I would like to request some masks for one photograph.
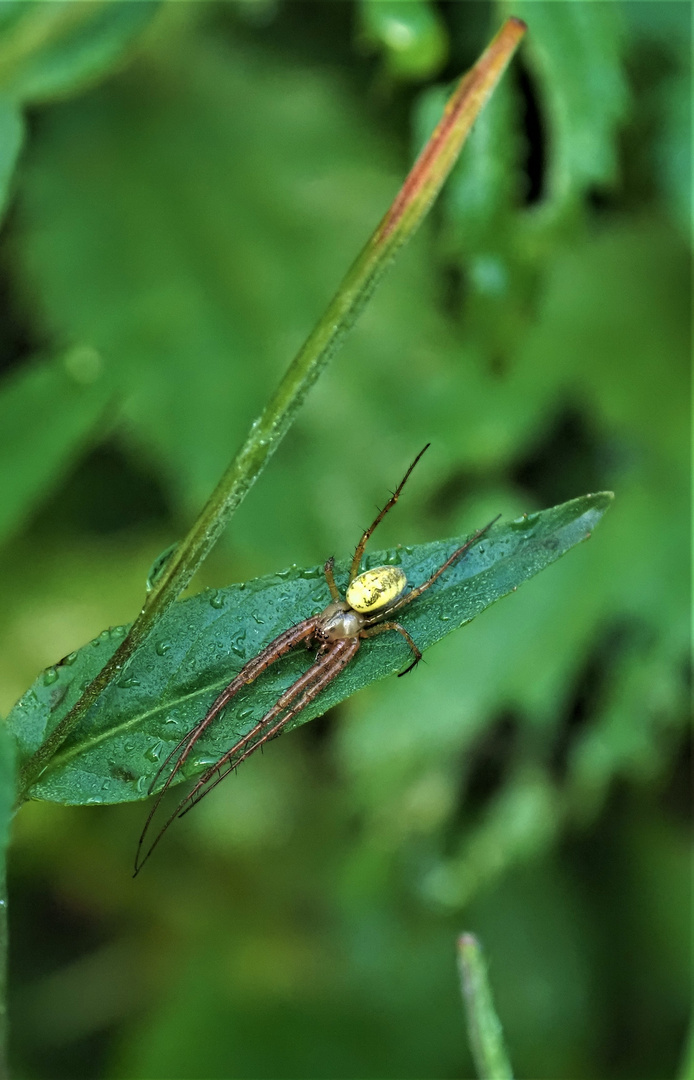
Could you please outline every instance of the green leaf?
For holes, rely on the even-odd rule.
[[[612,184],[617,178],[617,131],[627,112],[629,97],[622,56],[623,42],[619,5],[571,0],[561,3],[540,3],[520,0],[514,7],[514,13],[527,20],[529,30],[527,40],[528,56],[541,90],[540,107],[548,128],[549,171],[547,205],[556,213],[571,205],[591,186]]]
[[[119,0],[97,3],[70,2],[58,0],[48,4],[9,0],[0,21],[0,91],[22,103],[42,102],[77,90],[99,78],[115,64],[149,22],[160,5],[158,0],[140,0],[136,3],[124,3]]]
[[[23,118],[20,109],[12,102],[5,98],[0,96],[0,222],[8,199],[15,166],[23,142],[24,132]]]
[[[23,524],[28,515],[55,485],[83,448],[105,410],[110,394],[99,353],[87,348],[76,348],[58,358],[26,365],[0,385],[0,473],[3,483],[0,505],[0,543]]]
[[[190,728],[239,669],[287,627],[322,609],[330,599],[320,566],[302,570],[297,568],[217,591],[207,591],[173,606],[162,620],[158,633],[136,654],[122,684],[112,684],[65,743],[30,793],[35,797],[68,803],[108,803],[143,798],[158,766],[186,730]],[[471,619],[590,535],[612,500],[610,492],[582,497],[532,516],[495,527],[428,592],[403,613],[403,623],[423,650]],[[10,714],[9,721],[24,756],[34,752],[114,651],[126,628],[105,631],[89,644],[43,673]],[[303,650],[274,666],[240,696],[197,747],[190,771],[200,771],[256,723],[291,683],[307,668],[308,658]],[[400,671],[408,661],[409,651],[399,635],[385,634],[364,644],[348,669],[291,725],[297,727],[370,683]],[[413,583],[424,581],[462,542],[456,539],[371,554],[369,564],[397,563]],[[340,563],[335,574],[340,585],[345,583],[347,563]]]

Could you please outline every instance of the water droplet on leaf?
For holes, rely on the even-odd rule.
[[[118,686],[125,689],[135,688],[140,686],[140,682],[135,676],[126,675],[118,681]]]
[[[158,555],[152,564],[148,573],[146,581],[146,585],[147,593],[151,591],[160,577],[169,559],[178,546],[178,542],[175,542]]]
[[[154,763],[159,761],[166,745],[159,739],[155,744],[144,752],[144,757]]]

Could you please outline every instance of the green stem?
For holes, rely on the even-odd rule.
[[[116,652],[32,758],[21,768],[19,789],[22,799],[71,731],[111,681],[119,677],[137,648],[141,645],[163,614],[184,590],[288,430],[308,392],[369,299],[377,283],[397,251],[418,227],[447,177],[474,122],[508,64],[526,29],[520,19],[508,19],[470,72],[463,77],[447,104],[442,117],[387,213],[345,277],[328,308],[286,372],[260,417],[254,422],[244,444],[230,464],[193,527],[168,560],[142,610]]]
[[[8,949],[8,908],[6,862],[7,850],[4,845],[0,854],[0,1080],[5,1080],[9,1075],[7,1059],[8,1021],[7,1000],[7,971]]]
[[[4,1080],[8,1077],[7,1052],[8,1026],[7,999],[8,917],[6,862],[12,809],[14,797],[15,765],[15,744],[4,721],[0,720],[0,1080]]]
[[[678,1080],[694,1080],[694,1014],[691,1020],[681,1067],[678,1076]]]
[[[494,1007],[484,957],[479,943],[473,934],[465,933],[458,939],[458,961],[463,999],[466,1011],[471,1049],[480,1080],[512,1080],[513,1075],[504,1045],[502,1028]]]

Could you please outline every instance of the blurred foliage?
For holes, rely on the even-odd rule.
[[[14,1059],[17,1075],[32,1077],[470,1076],[455,970],[455,936],[466,927],[481,938],[517,1075],[647,1078],[674,1074],[684,1050],[689,994],[690,855],[687,826],[689,200],[689,4],[535,0],[512,8],[530,24],[527,45],[478,125],[427,229],[401,257],[200,577],[214,587],[347,551],[416,450],[431,439],[431,458],[383,528],[379,546],[462,534],[501,510],[507,518],[606,487],[617,502],[595,539],[431,652],[415,677],[375,685],[257,757],[177,827],[135,886],[128,877],[143,806],[83,809],[33,802],[16,817],[11,879]],[[10,192],[0,252],[0,449],[3,604],[0,609],[0,712],[5,713],[41,669],[137,611],[153,556],[179,537],[394,192],[451,79],[474,58],[508,10],[507,4],[239,3],[5,3],[0,10],[0,192]],[[387,29],[407,9],[406,33]],[[365,55],[365,24],[378,54]]]

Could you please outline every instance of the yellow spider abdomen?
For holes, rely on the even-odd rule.
[[[399,568],[394,566],[382,566],[370,569],[358,575],[348,586],[346,594],[346,601],[353,610],[362,613],[369,613],[386,606],[398,599],[405,589],[407,582],[406,574]]]

